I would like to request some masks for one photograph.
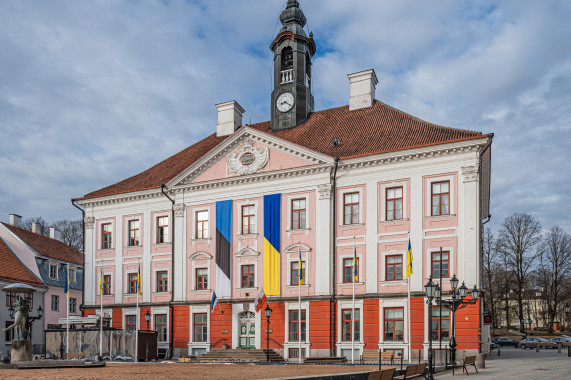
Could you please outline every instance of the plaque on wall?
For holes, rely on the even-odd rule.
[[[222,329],[222,334],[228,334],[229,332],[229,330],[227,329]]]

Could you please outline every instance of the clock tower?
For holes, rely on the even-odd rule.
[[[311,60],[316,51],[316,46],[311,32],[307,37],[303,28],[307,20],[299,5],[299,0],[288,0],[286,8],[280,15],[280,20],[283,25],[270,47],[274,54],[274,87],[271,97],[271,129],[275,131],[294,127],[306,120],[315,107],[312,93]]]

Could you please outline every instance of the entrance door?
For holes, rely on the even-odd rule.
[[[240,347],[247,348],[255,348],[255,339],[256,335],[255,322],[255,313],[247,311],[240,314],[240,339],[239,343]]]

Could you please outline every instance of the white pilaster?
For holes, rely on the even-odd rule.
[[[152,228],[153,228],[149,210],[144,212],[143,223],[142,222],[143,231],[143,236],[141,236],[142,240],[143,248],[142,271],[143,280],[142,289],[143,293],[142,298],[143,302],[150,302],[151,300],[152,283],[154,279],[151,266],[151,257],[150,248],[152,244],[152,238],[153,234],[151,232]]]
[[[377,293],[378,273],[377,267],[378,257],[377,231],[378,221],[378,210],[377,206],[378,202],[377,185],[377,181],[368,181],[366,187],[366,202],[364,206],[367,210],[366,215],[366,236],[365,240],[366,246],[366,269],[366,293]]]
[[[84,224],[85,222],[85,242],[84,240],[85,258],[84,269],[85,289],[83,303],[87,305],[95,305],[95,292],[91,291],[97,288],[98,285],[97,280],[96,267],[97,265],[95,252],[95,238],[94,240],[95,226],[94,217],[91,215],[85,217]]]
[[[175,301],[180,301],[184,300],[183,285],[185,281],[183,270],[184,263],[182,254],[184,245],[185,209],[185,204],[180,203],[175,205],[174,212],[175,227],[174,256],[173,258],[174,262],[173,284],[174,284],[172,291],[174,291]]]
[[[331,294],[331,212],[331,184],[318,185],[316,201],[316,231],[315,264],[315,295],[327,295]]]
[[[463,211],[459,216],[460,223],[459,230],[463,232],[459,246],[463,247],[459,253],[459,268],[461,271],[459,278],[466,282],[466,286],[470,289],[476,284],[478,284],[479,261],[478,214],[478,166],[465,166],[461,168],[461,178],[459,186],[459,190],[461,203],[459,209]]]
[[[416,291],[423,291],[424,279],[422,275],[423,261],[423,190],[422,174],[415,174],[411,176],[411,184],[410,189],[411,197],[410,224],[411,228],[410,235],[413,257],[413,273],[411,277],[411,286],[410,288],[411,292]],[[403,262],[406,266],[406,255]],[[406,274],[405,270],[402,271]]]
[[[116,253],[115,260],[115,278],[114,291],[112,288],[112,292],[114,292],[115,299],[115,303],[123,303],[124,284],[125,280],[123,270],[123,220],[122,215],[117,215],[115,222],[115,249]]]

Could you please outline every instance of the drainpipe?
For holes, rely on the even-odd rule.
[[[164,183],[161,186],[161,191],[171,202],[172,227],[171,252],[171,301],[169,302],[170,314],[170,324],[169,333],[170,337],[169,342],[169,349],[170,357],[174,356],[173,355],[174,325],[174,311],[173,306],[175,286],[174,288],[175,262],[175,219],[174,208],[175,202],[165,191],[166,187]]]
[[[483,266],[483,260],[484,238],[483,231],[484,233],[484,225],[490,221],[492,215],[490,214],[486,216],[485,221],[482,214],[482,208],[483,190],[481,187],[480,192],[480,206],[478,211],[479,213],[479,220],[481,221],[480,236],[480,250],[479,271],[479,275],[480,286],[484,291]],[[482,180],[483,176],[482,169],[482,158],[484,154],[491,146],[493,140],[494,134],[490,133],[489,135],[490,139],[486,146],[483,148],[479,154],[479,180],[480,188],[482,185]],[[480,317],[479,330],[479,343],[478,352],[482,354],[482,339],[483,321],[482,319],[484,302],[483,291],[482,292],[482,302],[479,303],[479,313]],[[491,158],[490,160],[490,172],[491,170]],[[491,179],[490,181],[490,187],[491,185]]]
[[[333,201],[332,210],[332,230],[331,234],[332,238],[331,244],[332,258],[332,293],[330,303],[331,301],[331,327],[332,345],[330,351],[332,357],[335,356],[336,332],[336,309],[335,305],[336,289],[336,251],[335,247],[336,237],[336,177],[338,168],[339,158],[335,156],[335,165],[333,171],[330,176],[330,179],[332,191],[332,203]]]
[[[71,201],[72,205],[81,211],[82,215],[82,263],[83,267],[82,284],[82,298],[81,303],[79,307],[83,316],[84,307],[85,281],[86,274],[85,267],[85,210],[79,207],[76,203],[76,199],[71,199]]]

